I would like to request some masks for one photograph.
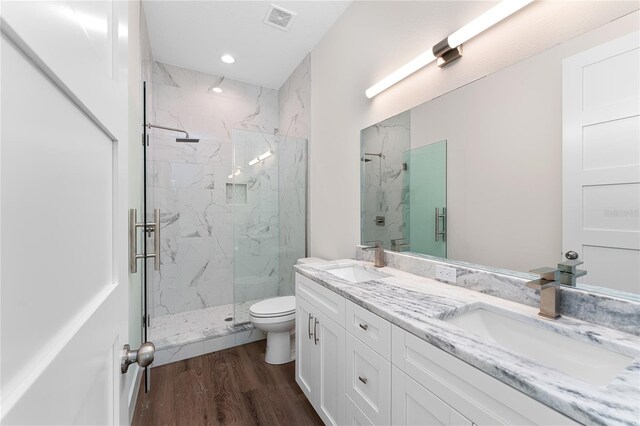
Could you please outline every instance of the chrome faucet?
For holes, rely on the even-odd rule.
[[[373,243],[373,246],[366,246],[362,247],[362,250],[375,250],[374,255],[374,267],[382,267],[386,266],[384,256],[384,250],[382,246],[382,241],[366,241],[369,243]]]
[[[559,263],[557,269],[548,267],[539,268],[529,271],[539,275],[541,278],[526,283],[527,287],[540,291],[540,308],[539,315],[548,318],[554,319],[560,317],[560,292],[558,286],[563,285],[572,287],[576,287],[576,279],[587,274],[587,271],[577,269],[576,267],[584,262],[577,260],[578,255],[575,251],[570,251],[565,254],[568,260],[564,262]]]

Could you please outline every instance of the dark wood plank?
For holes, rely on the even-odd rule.
[[[265,341],[261,341],[154,368],[152,374],[152,391],[147,395],[141,387],[133,419],[133,426],[160,425],[287,425],[323,425],[321,420],[295,381],[295,366],[293,362],[276,366],[264,362]]]

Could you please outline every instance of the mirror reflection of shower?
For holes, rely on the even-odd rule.
[[[378,153],[364,153],[362,159],[361,157],[361,161],[365,163],[370,162],[373,160],[369,158],[365,158],[368,156],[374,156],[379,158],[380,160],[378,163],[379,167],[379,171],[378,175],[379,179],[379,186],[383,185],[382,184],[382,161],[385,157],[382,152]]]
[[[199,138],[190,138],[190,136],[188,132],[184,130],[180,129],[163,126],[149,123],[147,125],[148,128],[157,128],[159,129],[173,131],[186,134],[184,138],[176,138],[176,142],[185,143],[199,143]]]

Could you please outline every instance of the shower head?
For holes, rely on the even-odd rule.
[[[184,130],[168,127],[158,125],[149,123],[146,126],[149,128],[155,128],[172,131],[183,133],[185,134],[185,138],[176,138],[176,142],[189,143],[198,143],[200,139],[196,138],[191,138],[189,137],[189,133]]]
[[[361,158],[361,161],[367,163],[365,162],[370,162],[373,160],[365,158]]]

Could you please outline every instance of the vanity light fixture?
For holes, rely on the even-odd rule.
[[[262,161],[271,156],[275,153],[274,152],[273,150],[270,150],[253,159],[249,162],[250,167],[251,166],[257,164],[257,163]]]
[[[224,54],[220,59],[225,63],[229,64],[233,64],[235,62],[235,58],[232,56],[228,54]]]
[[[476,18],[438,43],[430,50],[426,51],[367,89],[364,93],[368,98],[372,98],[393,85],[437,59],[438,65],[441,67],[461,57],[461,45],[465,42],[526,6],[534,0],[504,0]]]
[[[258,160],[261,161],[262,161],[267,158],[273,155],[273,150],[270,150],[266,152],[259,156],[258,155]]]

